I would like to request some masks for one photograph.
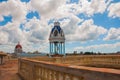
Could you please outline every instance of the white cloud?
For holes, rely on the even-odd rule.
[[[106,9],[109,4],[110,4],[111,0],[93,0],[89,2],[88,0],[79,0],[78,4],[74,3],[75,4],[68,4],[69,6],[68,7],[68,11],[69,11],[75,14],[79,14],[82,13],[88,15],[86,16],[91,16],[96,13],[103,13]]]
[[[42,19],[45,18],[49,18],[51,16],[55,16],[53,15],[57,12],[56,11],[59,7],[60,6],[63,4],[65,4],[66,0],[46,0],[42,1],[38,0],[31,0],[31,5],[33,8],[33,9],[37,10],[40,14]]]
[[[81,51],[85,51],[83,52],[88,51],[101,52],[116,52],[117,49],[119,51],[120,46],[120,42],[117,42],[113,44],[105,44],[93,45],[84,47],[80,46],[82,47],[75,47],[74,50]]]
[[[0,34],[4,33],[2,34],[5,34],[0,36],[0,38],[4,38],[2,39],[6,38],[6,41],[5,39],[6,43],[17,43],[19,40],[21,43],[22,40],[26,40],[26,38],[24,32],[22,32],[20,28],[19,29],[18,24],[9,23],[3,27],[0,28],[0,31],[3,33]]]
[[[14,51],[14,49],[13,45],[0,45],[0,51],[9,52],[9,53]]]
[[[77,5],[77,3],[72,3],[66,4],[66,0],[56,0],[58,1],[54,0],[45,0],[41,2],[42,1],[36,0],[31,0],[30,4],[33,9],[33,10],[37,10],[40,14],[41,16],[41,20],[45,20],[46,21],[53,18],[57,19],[66,17],[70,17],[72,13],[72,15],[81,14],[79,13],[88,14],[86,15],[91,16],[96,13],[103,13],[106,9],[111,0],[103,0],[97,1],[99,0],[93,0],[90,2],[87,0],[80,0]]]
[[[42,40],[46,41],[44,40],[48,40],[49,33],[50,31],[50,26],[46,24],[42,23],[43,22],[35,18],[32,19],[28,22],[25,23],[24,28],[25,30],[28,29],[31,31],[28,31],[28,41],[37,43],[38,42],[42,41]]]
[[[63,28],[66,35],[74,34],[77,28],[78,28],[78,24],[83,21],[83,20],[74,15],[71,15],[71,17],[67,19],[66,19],[63,21],[64,25],[63,23]],[[64,22],[65,22],[66,23],[64,23]]]
[[[5,32],[0,30],[0,44],[6,44],[8,41],[8,33]]]
[[[0,21],[3,21],[4,20],[2,16],[0,14]]]
[[[7,0],[9,1],[0,3],[0,16],[7,16],[11,15],[12,17],[12,21],[14,22],[18,22],[19,23],[25,20],[27,11],[28,10],[25,3],[20,2],[22,1],[16,0]]]
[[[110,28],[110,31],[109,29],[107,36],[103,39],[106,40],[120,40],[120,28]]]
[[[112,0],[92,0],[90,5],[96,14],[97,13],[103,13],[104,12],[111,1]]]
[[[1,27],[0,30],[0,44],[7,44],[11,43],[12,44],[16,44],[19,40],[24,47],[25,47],[25,51],[32,50],[36,50],[40,48],[43,50],[45,50],[47,44],[42,44],[44,43],[48,43],[49,34],[51,29],[51,27],[49,27],[53,24],[48,25],[48,21],[52,19],[58,19],[56,20],[63,19],[61,22],[61,26],[64,30],[65,36],[67,40],[74,41],[85,41],[98,39],[100,35],[106,34],[107,30],[101,26],[99,26],[95,25],[93,20],[92,19],[84,21],[75,15],[78,14],[82,13],[88,15],[86,16],[91,16],[94,14],[99,13],[103,13],[106,9],[111,0],[93,0],[90,2],[87,0],[80,0],[77,5],[77,3],[74,3],[66,4],[66,0],[42,0],[44,1],[36,0],[32,0],[28,3],[23,3],[19,0],[7,0],[9,1],[0,3],[0,21],[4,20],[3,19],[3,16],[12,16],[12,21],[11,23],[7,23],[7,25]],[[30,20],[26,20],[26,16],[28,11],[38,11],[40,15],[40,20],[34,18]],[[116,6],[112,4],[111,4],[108,9],[109,13],[109,16],[120,16],[116,10],[118,10],[118,6],[116,9],[111,8]],[[116,39],[120,39],[119,34],[120,33],[116,30],[115,29],[116,34],[113,34],[114,31],[112,30],[110,31],[109,29],[108,35],[105,39],[107,40],[112,38],[117,35]],[[19,27],[21,23],[24,24],[24,27],[22,31]],[[34,45],[32,44],[39,44],[42,46],[33,47],[37,45]],[[4,49],[8,50],[9,49],[4,46]],[[81,25],[77,25],[80,23],[82,23]],[[44,49],[40,47],[44,46]],[[11,46],[14,48],[15,45]],[[10,45],[9,47],[12,51],[13,49],[10,48]],[[1,46],[0,50],[2,48]],[[28,45],[29,43],[29,47]]]
[[[34,18],[32,19],[28,22],[25,23],[25,28],[24,26],[25,30],[24,28],[23,31],[18,27],[16,27],[20,25],[18,24],[8,23],[7,25],[0,27],[0,49],[1,51],[10,52],[14,52],[15,45],[19,42],[17,41],[19,41],[23,48],[23,51],[27,51],[25,52],[31,51],[31,52],[36,50],[44,52],[45,49],[49,47],[46,47],[47,44],[48,46],[48,34],[50,29],[41,23],[41,21],[37,20],[39,19]],[[30,29],[30,31],[26,31],[26,29]],[[28,26],[29,24],[29,28]]]
[[[78,3],[74,3],[64,4],[60,6],[59,6],[57,10],[58,10],[58,14],[61,15],[59,14],[63,15],[67,15],[66,16],[69,14],[74,14],[74,15],[82,13],[85,15],[86,14],[88,16],[93,16],[91,15],[98,13],[102,13],[100,14],[104,13],[104,12],[108,6],[110,4],[111,0],[98,0],[100,1],[96,0],[93,0],[89,2],[88,0],[79,0],[79,2]]]
[[[48,52],[48,43],[44,42],[45,43],[39,43],[35,44],[29,43],[31,44],[20,43],[22,46],[23,51],[28,52],[33,52],[37,50],[37,51],[42,52]],[[0,45],[0,51],[8,52],[9,53],[13,53],[14,51],[14,49],[17,44],[18,43],[10,43],[8,44]],[[46,45],[47,45],[47,46],[46,47]]]
[[[109,6],[107,10],[109,11],[109,12],[108,16],[111,17],[115,18],[116,17],[120,17],[120,2],[116,3],[113,3]]]
[[[47,43],[46,45],[46,42],[42,42],[44,43],[31,44],[22,44],[23,48],[23,51],[28,52],[33,52],[37,50],[37,51],[42,52],[48,52],[48,46],[45,46],[49,44]],[[47,49],[47,50],[46,51],[46,49]]]
[[[99,38],[99,36],[104,34],[108,31],[106,29],[100,26],[94,25],[94,23],[92,19],[84,21],[81,25],[80,24],[78,28],[78,25],[76,23],[72,24],[74,21],[71,22],[71,24],[69,23],[72,27],[68,26],[66,29],[66,31],[69,31],[66,33],[70,33],[68,34],[66,34],[67,39],[69,40],[76,41],[76,40],[79,41],[85,41],[97,39]],[[71,33],[72,32],[74,33]]]

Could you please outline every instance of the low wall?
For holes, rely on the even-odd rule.
[[[19,60],[19,65],[18,72],[23,79],[26,80],[120,80],[120,70],[108,69],[98,70],[100,69],[95,68],[85,67],[79,66],[75,66],[68,64],[59,64],[61,60],[59,59],[61,58],[50,58],[53,59],[49,62],[45,61],[41,61],[30,59],[19,59],[18,62]],[[51,63],[52,60],[57,60],[55,61],[53,62],[55,63]],[[48,59],[49,61],[49,58]]]
[[[57,63],[67,64],[81,66],[81,65],[84,66],[91,66],[98,67],[115,68],[120,69],[120,55],[85,55],[81,56],[68,56],[64,58],[65,57],[60,58],[62,57],[47,58],[49,57],[41,57],[31,58],[29,59],[35,60],[44,61],[48,62]]]
[[[64,65],[52,63],[40,61],[31,60],[27,59],[19,59],[19,67],[18,71],[19,75],[24,79],[22,80],[83,80],[83,76],[80,76],[78,69],[73,68],[75,69],[73,69],[70,67]]]

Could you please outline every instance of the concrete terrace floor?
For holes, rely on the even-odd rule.
[[[18,70],[18,60],[7,60],[4,64],[0,65],[0,80],[21,80],[17,74]]]

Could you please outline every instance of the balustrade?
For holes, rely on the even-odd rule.
[[[98,66],[109,67],[116,68],[120,68],[120,56],[105,56],[107,55],[103,56],[93,56],[89,55],[91,56],[78,56],[74,57],[58,58],[59,57],[54,58],[50,58],[46,57],[46,59],[44,58],[27,58],[19,59],[19,64],[18,73],[19,73],[21,77],[23,77],[24,80],[88,80],[90,79],[85,79],[86,74],[85,76],[84,73],[87,71],[82,70],[77,67],[72,67],[70,66],[76,65],[80,65],[95,66],[100,67]],[[92,73],[88,71],[87,76],[89,72],[89,75],[93,74]],[[109,78],[108,80],[110,80]],[[61,63],[63,64],[60,64]],[[118,79],[119,80],[120,78]]]
[[[21,76],[22,77],[26,80],[83,80],[83,77],[78,76],[80,75],[75,75],[74,73],[70,73],[66,71],[68,69],[66,68],[68,67],[64,66],[59,65],[61,66],[51,64],[49,63],[47,64],[43,62],[37,62],[29,60],[23,59],[19,59],[20,66],[19,69],[19,73]],[[70,69],[69,67],[68,71]]]

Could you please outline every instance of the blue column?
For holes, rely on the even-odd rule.
[[[62,54],[61,42],[60,45],[60,54]]]
[[[60,41],[59,43],[59,55],[60,53]]]
[[[58,54],[60,54],[59,42],[58,45]]]
[[[59,43],[59,55],[60,53],[60,41]]]
[[[55,45],[57,45],[56,48],[57,55],[59,53],[58,50],[58,43]]]
[[[63,51],[64,47],[62,42],[62,54],[64,54],[64,49]]]
[[[63,44],[64,46],[64,56],[65,54],[65,43]]]
[[[52,42],[51,44],[51,55],[52,53]]]
[[[52,42],[52,55],[54,50],[53,51],[54,46]]]
[[[61,55],[62,53],[62,42],[61,44]]]
[[[50,58],[51,52],[51,43],[50,41],[50,45],[49,48],[50,46],[50,51],[49,56]]]
[[[51,41],[50,43],[50,55],[51,53]]]
[[[53,42],[53,55],[55,52],[55,44]]]
[[[53,54],[55,54],[55,43],[53,43]]]
[[[61,44],[62,46],[62,55],[63,53],[63,43]]]
[[[51,44],[51,55],[52,53],[52,42]]]

